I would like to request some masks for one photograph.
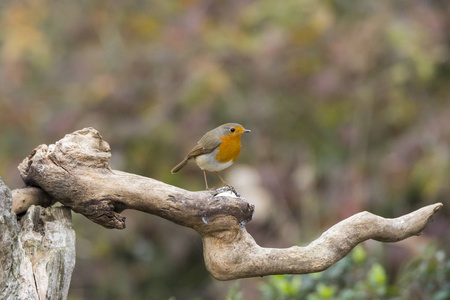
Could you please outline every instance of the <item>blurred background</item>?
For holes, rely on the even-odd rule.
[[[77,242],[77,262],[68,299],[325,299],[349,294],[416,299],[450,299],[450,202],[450,16],[450,2],[444,1],[261,0],[99,1],[20,1],[0,2],[0,176],[11,189],[23,186],[16,167],[37,145],[54,143],[68,133],[87,127],[96,128],[112,148],[111,168],[154,178],[190,190],[204,189],[203,174],[193,163],[174,176],[169,172],[208,130],[227,122],[239,122],[253,132],[243,137],[243,147],[238,162],[222,174],[256,209],[254,220],[246,227],[260,245],[270,247],[306,245],[335,223],[364,209],[385,217],[397,217],[429,204],[443,202],[444,206],[421,236],[390,244],[367,241],[338,266],[316,275],[279,276],[224,282],[215,281],[204,268],[201,239],[195,232],[154,216],[126,210],[127,228],[122,231],[104,229],[73,213]],[[221,186],[217,176],[209,174],[210,185]]]

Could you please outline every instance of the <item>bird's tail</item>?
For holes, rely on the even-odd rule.
[[[171,170],[172,175],[173,174],[177,172],[183,168],[188,162],[189,159],[187,157],[184,159]]]

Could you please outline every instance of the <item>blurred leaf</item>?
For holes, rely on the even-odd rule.
[[[353,261],[358,264],[361,263],[366,260],[367,255],[364,249],[361,245],[357,245],[353,250],[351,253],[352,255]]]
[[[317,287],[317,292],[320,298],[325,299],[330,299],[334,296],[335,292],[335,288],[331,286],[327,286],[323,284],[319,284]]]
[[[387,280],[386,277],[386,273],[383,267],[379,264],[374,264],[369,272],[368,277],[369,280],[372,285],[376,287],[381,286],[385,286]]]

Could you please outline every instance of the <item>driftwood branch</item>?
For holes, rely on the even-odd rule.
[[[57,201],[46,193],[40,188],[32,187],[23,188],[12,190],[12,196],[14,200],[12,206],[12,210],[18,215],[27,212],[28,208],[32,205],[40,206],[45,207],[49,207],[56,203]]]
[[[394,219],[387,219],[365,212],[357,214],[335,225],[306,247],[293,247],[285,249],[264,248],[257,245],[253,238],[245,229],[245,224],[251,220],[254,209],[253,205],[226,188],[213,191],[192,192],[169,185],[153,179],[109,169],[110,147],[95,129],[87,128],[68,135],[53,145],[40,145],[23,162],[19,167],[22,178],[30,186],[38,187],[45,192],[45,203],[49,204],[56,200],[104,227],[121,229],[125,228],[125,218],[119,214],[126,209],[133,209],[160,216],[173,222],[196,230],[203,238],[204,256],[207,269],[216,279],[225,280],[275,274],[298,274],[316,272],[326,269],[349,253],[354,246],[368,239],[372,239],[383,242],[395,242],[421,233],[436,211],[440,209],[441,203],[427,206],[411,213]],[[36,192],[28,191],[22,192],[16,191],[14,201],[19,204],[15,206],[17,213],[26,210],[27,203],[36,203]]]

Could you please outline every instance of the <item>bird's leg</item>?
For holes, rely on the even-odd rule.
[[[220,176],[219,172],[216,171],[215,173],[216,173],[226,188],[230,189],[237,197],[241,197],[234,188],[234,187],[226,183],[222,177]]]
[[[224,185],[230,187],[230,185],[228,185],[220,175],[218,171],[214,172],[216,173]]]
[[[207,171],[203,170],[205,183],[207,191],[209,189],[208,186],[206,172]]]

